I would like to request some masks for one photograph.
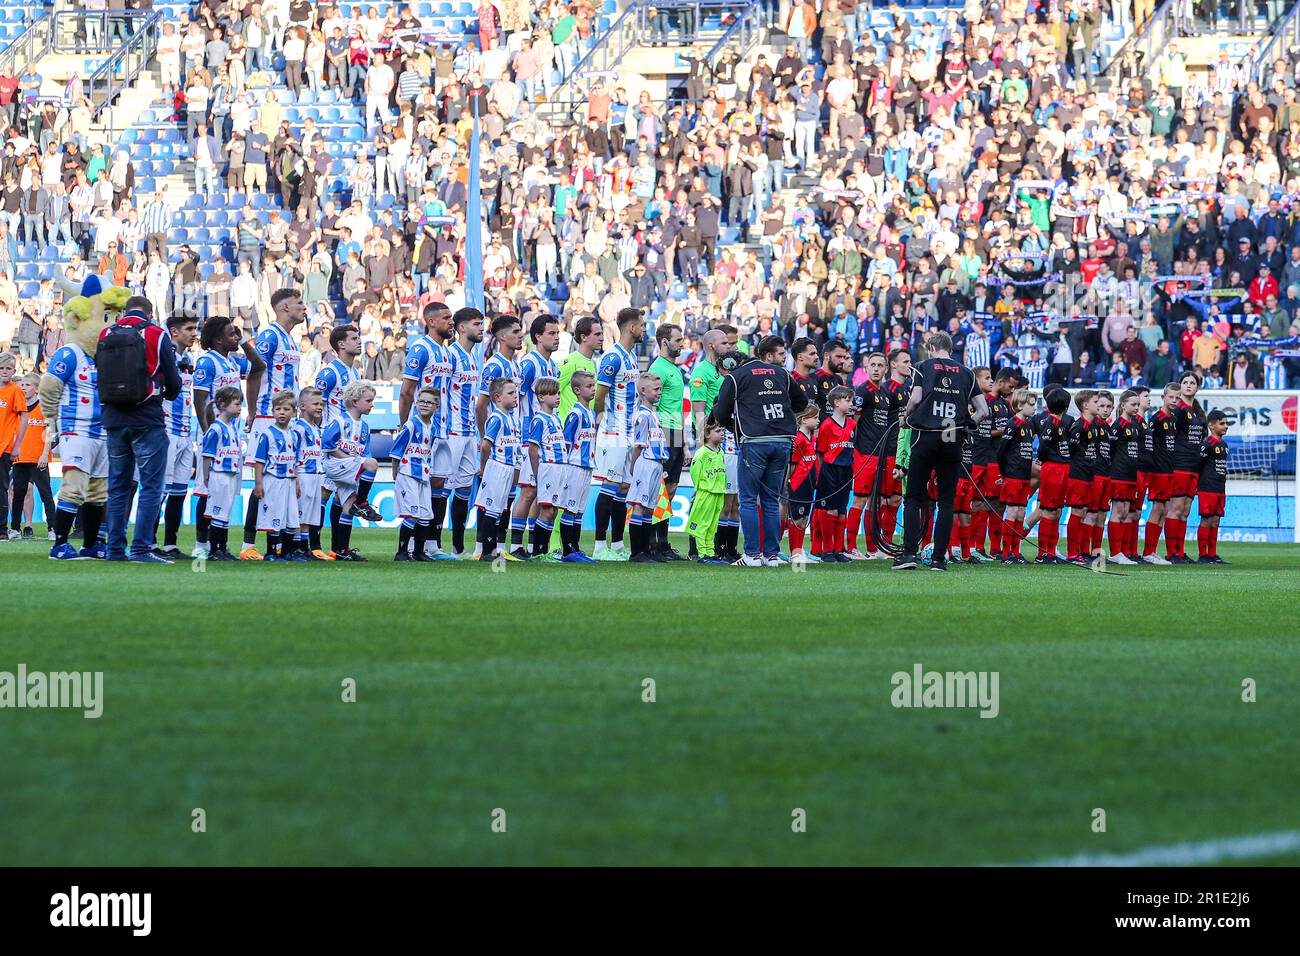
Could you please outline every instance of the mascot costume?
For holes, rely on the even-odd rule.
[[[39,388],[40,405],[47,422],[57,423],[57,429],[51,429],[63,467],[57,507],[51,526],[56,538],[49,557],[59,560],[103,559],[106,550],[97,537],[105,514],[109,468],[106,434],[103,427],[94,358],[101,332],[116,321],[130,296],[129,289],[102,285],[99,277],[91,275],[79,287],[64,292],[72,295],[63,308],[65,343],[50,358]],[[68,541],[74,522],[79,515],[84,545],[78,552]]]

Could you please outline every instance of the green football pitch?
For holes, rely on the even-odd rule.
[[[1294,841],[1270,854],[1268,835],[1300,832],[1300,624],[1295,613],[1300,546],[1227,545],[1231,567],[1136,568],[1123,577],[1070,568],[963,567],[947,574],[891,572],[885,562],[779,570],[697,566],[560,565],[390,564],[395,532],[361,531],[355,537],[371,565],[223,565],[159,567],[49,562],[46,542],[0,544],[0,577],[10,604],[0,634],[0,671],[103,671],[102,717],[55,709],[0,709],[0,844],[6,864],[1009,864],[1266,836],[1250,863],[1300,863]],[[986,720],[974,707],[896,708],[894,674],[922,671],[998,673],[997,716]]]

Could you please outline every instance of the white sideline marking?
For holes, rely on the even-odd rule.
[[[1128,853],[1088,853],[1067,857],[1051,858],[1018,865],[1040,867],[1126,867],[1207,865],[1224,861],[1272,856],[1300,850],[1300,831],[1282,831],[1273,833],[1210,840],[1146,848]]]

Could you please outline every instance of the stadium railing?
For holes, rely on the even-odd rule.
[[[137,21],[136,31],[85,80],[85,94],[90,101],[92,122],[99,122],[102,113],[124,89],[128,87],[141,72],[148,68],[155,55],[164,16],[164,12],[155,12],[141,21]]]
[[[1118,84],[1125,56],[1131,52],[1139,55],[1139,69],[1148,70],[1157,55],[1172,41],[1183,35],[1183,0],[1164,0],[1152,16],[1120,46],[1102,70],[1102,78],[1106,81],[1107,89],[1112,89]]]
[[[40,59],[50,49],[52,20],[48,13],[43,13],[28,24],[25,30],[8,45],[0,54],[0,71],[10,75],[17,75],[27,63]]]
[[[1273,63],[1279,59],[1287,60],[1289,65],[1291,48],[1300,44],[1300,1],[1291,6],[1290,10],[1278,23],[1258,53],[1254,75],[1259,78],[1262,87],[1268,88],[1273,78],[1270,74]]]

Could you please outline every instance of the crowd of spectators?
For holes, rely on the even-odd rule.
[[[870,3],[786,0],[768,10],[776,54],[710,56],[707,42],[682,48],[686,84],[665,102],[623,74],[594,83],[580,116],[563,118],[545,101],[578,66],[600,14],[591,2],[481,2],[473,44],[431,37],[408,6],[354,7],[347,17],[330,3],[202,0],[159,38],[158,69],[199,195],[238,201],[227,253],[210,262],[167,235],[178,206],[173,196],[136,190],[132,152],[95,141],[79,89],[36,113],[9,108],[38,77],[0,77],[0,343],[36,368],[59,343],[59,283],[43,280],[36,297],[19,298],[13,278],[20,242],[66,249],[69,281],[94,270],[152,299],[156,313],[232,314],[249,336],[270,319],[269,296],[286,285],[302,290],[311,317],[303,332],[305,375],[329,359],[328,330],[341,320],[360,326],[368,378],[395,381],[422,302],[463,304],[469,148],[476,113],[481,131],[485,292],[490,312],[560,314],[567,332],[579,316],[597,314],[614,342],[614,315],[629,304],[685,330],[684,369],[710,326],[733,325],[746,343],[770,334],[847,343],[858,369],[868,352],[918,345],[929,329],[948,330],[967,365],[1021,366],[1033,383],[1161,385],[1198,366],[1210,384],[1236,388],[1300,387],[1300,108],[1296,64],[1279,61],[1258,77],[1247,60],[1192,71],[1176,42],[1151,62],[1126,61],[1115,84],[1098,81],[1096,39],[1108,19],[1133,29],[1133,9],[1094,1],[969,3],[917,28],[892,4],[885,42],[870,34]],[[366,138],[342,154],[312,118],[288,119],[288,108],[323,101],[359,105]],[[655,42],[671,43],[676,26],[651,12]]]

